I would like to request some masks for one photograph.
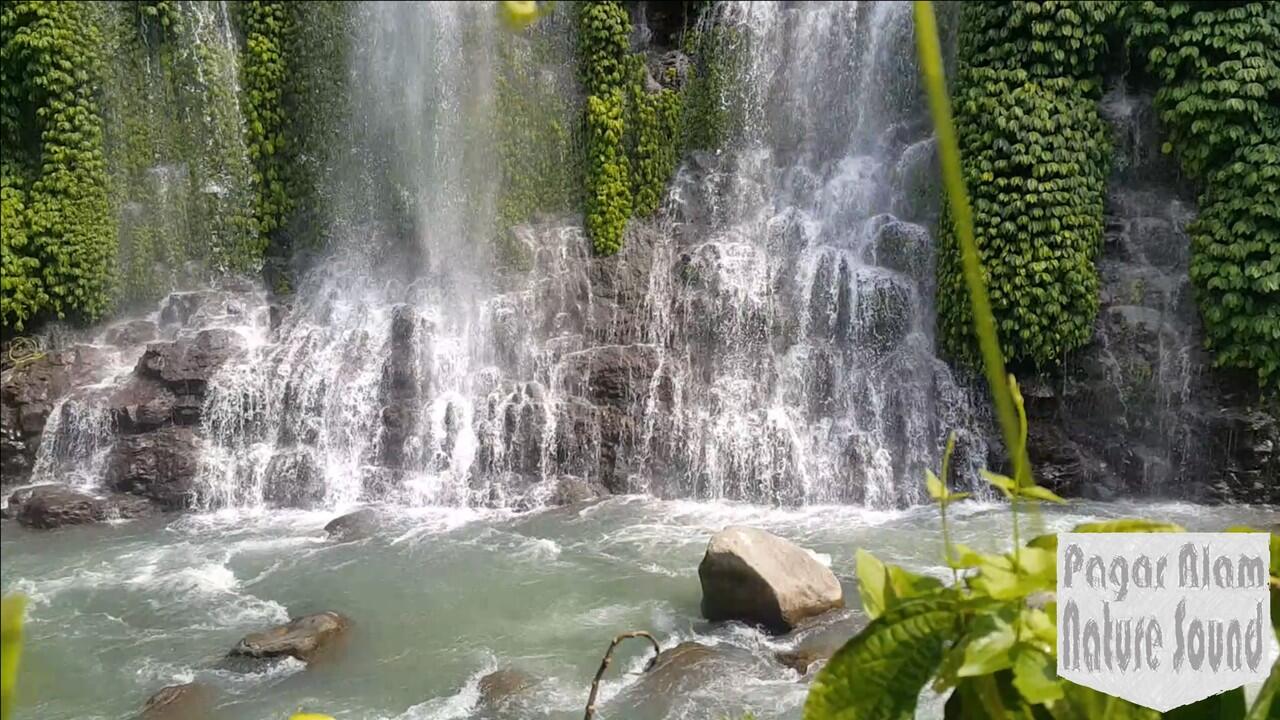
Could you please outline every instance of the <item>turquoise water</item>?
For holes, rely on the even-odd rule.
[[[858,547],[912,568],[942,575],[936,511],[926,507],[902,511],[870,511],[852,507],[777,508],[622,497],[583,508],[560,508],[520,515],[458,508],[388,509],[380,530],[366,539],[334,543],[321,530],[333,512],[225,512],[33,533],[6,520],[3,529],[2,591],[29,595],[27,645],[15,717],[46,720],[131,717],[160,686],[197,679],[217,689],[216,717],[227,720],[283,718],[300,709],[328,712],[339,719],[436,720],[487,716],[476,685],[481,676],[498,668],[515,668],[538,681],[503,718],[581,718],[591,679],[612,636],[627,630],[650,630],[666,648],[691,639],[716,647],[712,659],[679,676],[674,688],[645,685],[643,643],[624,644],[601,689],[598,718],[719,718],[751,711],[761,718],[799,718],[809,679],[773,661],[773,654],[795,643],[736,624],[714,626],[699,618],[698,562],[711,532],[733,523],[761,526],[819,552],[843,581],[849,605],[858,606],[852,556]],[[350,640],[341,656],[309,670],[292,660],[244,675],[216,668],[217,660],[246,633],[303,613],[337,609],[355,621]],[[1276,508],[1206,507],[1183,504],[1082,504],[1046,513],[1035,522],[1053,532],[1090,518],[1137,516],[1172,520],[1201,531],[1242,523],[1266,527],[1280,521]],[[1000,506],[964,503],[956,511],[957,541],[994,550],[1008,535],[1008,512]],[[939,700],[928,697],[922,715],[938,715]],[[861,612],[850,609],[842,622],[856,627]]]

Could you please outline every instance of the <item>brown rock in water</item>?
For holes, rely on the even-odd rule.
[[[478,682],[478,688],[481,704],[488,708],[499,708],[512,702],[522,694],[537,684],[536,680],[526,673],[512,668],[503,668],[483,676]]]
[[[146,702],[138,720],[195,720],[208,717],[212,708],[214,694],[212,688],[199,683],[184,683],[163,688],[151,696]]]
[[[365,508],[337,517],[325,525],[324,529],[330,538],[341,540],[352,540],[367,536],[373,532],[376,527],[379,517],[376,511],[371,508]]]
[[[848,611],[836,611],[811,619],[781,640],[793,642],[791,649],[778,652],[774,656],[776,660],[803,675],[810,671],[814,665],[827,661],[856,634],[866,623],[865,618]]]
[[[292,657],[308,663],[330,652],[345,635],[351,624],[349,619],[339,613],[328,611],[292,619],[289,623],[245,636],[228,655],[233,658],[268,659],[286,657]]]
[[[155,510],[154,506],[146,500],[125,495],[113,495],[102,498],[59,484],[47,484],[19,489],[10,496],[4,517],[16,518],[21,525],[37,529],[50,529],[72,525],[91,524],[114,518],[133,518],[143,516]]]
[[[714,535],[699,566],[699,573],[703,594],[701,608],[704,616],[712,621],[737,620],[763,626],[775,632],[786,632],[806,619],[843,606],[842,588],[833,573],[802,548],[782,538],[762,530],[739,526],[731,526]]]

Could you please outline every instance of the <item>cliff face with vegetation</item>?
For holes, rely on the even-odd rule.
[[[943,20],[957,29],[953,98],[980,246],[1005,355],[1030,387],[1033,461],[1061,488],[1079,495],[1142,491],[1272,499],[1280,481],[1276,399],[1280,344],[1280,8],[1264,2],[972,2]],[[0,18],[3,269],[2,319],[6,336],[40,329],[58,318],[84,324],[150,306],[170,290],[197,287],[229,275],[261,275],[270,292],[287,299],[317,258],[333,250],[343,205],[384,205],[394,236],[413,237],[432,219],[415,216],[413,189],[400,178],[337,156],[344,139],[384,132],[356,107],[352,54],[365,22],[360,3],[77,1],[6,4]],[[493,123],[475,131],[500,172],[483,232],[468,242],[500,276],[535,273],[546,248],[513,231],[550,217],[572,217],[590,241],[592,273],[610,275],[611,302],[629,317],[652,312],[650,296],[665,272],[647,235],[695,226],[663,205],[680,166],[710,182],[722,175],[709,159],[731,142],[747,143],[753,109],[733,100],[746,74],[741,33],[712,3],[568,3],[537,26],[499,38],[486,68],[494,83]],[[933,252],[937,345],[960,372],[974,361],[968,306],[952,232],[942,212]],[[670,265],[679,282],[694,288],[699,260],[693,251]],[[330,180],[345,175],[373,178],[368,197]],[[475,28],[462,28],[458,41],[473,42]],[[926,178],[923,208],[936,192]],[[558,68],[572,56],[574,73]]]

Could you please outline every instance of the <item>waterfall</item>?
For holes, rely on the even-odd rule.
[[[937,466],[948,431],[959,436],[955,483],[970,487],[988,451],[968,391],[934,354],[931,225],[935,219],[930,130],[916,84],[909,5],[902,3],[718,3],[707,20],[720,30],[735,71],[718,101],[734,121],[721,151],[692,153],[676,173],[660,214],[631,222],[622,253],[597,258],[576,215],[542,214],[507,229],[497,220],[507,182],[499,156],[507,98],[573,97],[573,16],[563,7],[528,35],[505,32],[490,4],[369,2],[352,8],[353,46],[344,53],[346,95],[326,122],[342,129],[309,170],[322,188],[321,231],[331,244],[283,301],[243,286],[174,294],[150,317],[161,340],[219,355],[217,371],[198,387],[169,383],[187,426],[167,440],[197,453],[191,486],[200,507],[342,506],[362,500],[423,505],[537,506],[569,493],[605,491],[779,504],[856,503],[888,508],[922,501],[923,469]],[[103,457],[101,431],[114,417],[69,402],[55,414],[46,466],[79,453]],[[183,3],[187,29],[205,46],[220,48],[227,8],[218,3]],[[539,104],[557,126],[572,127],[582,112],[574,100]],[[130,389],[126,370],[98,403],[156,397]],[[564,141],[524,134],[536,151],[566,160]],[[236,92],[232,77],[193,90]],[[143,352],[137,345],[122,354],[131,365]],[[193,158],[182,172],[204,174]]]

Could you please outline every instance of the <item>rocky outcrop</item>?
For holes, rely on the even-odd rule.
[[[212,711],[214,695],[213,689],[201,683],[192,682],[164,687],[148,698],[137,720],[195,720],[208,717]]]
[[[46,352],[21,366],[6,369],[0,379],[0,480],[5,484],[19,484],[29,479],[45,426],[56,405],[72,388],[100,380],[105,368],[105,353],[97,347],[77,345],[66,349]]]
[[[377,529],[379,514],[373,508],[363,508],[356,511],[337,517],[325,525],[324,530],[330,538],[341,540],[353,540],[368,536]]]
[[[351,626],[350,620],[339,613],[327,611],[290,620],[287,624],[281,625],[245,636],[228,654],[232,658],[261,660],[290,657],[309,663],[328,655],[337,649]]]
[[[263,482],[263,499],[270,504],[283,507],[309,507],[323,500],[326,492],[323,472],[312,453],[306,449],[297,448],[275,454],[267,465]]]
[[[149,320],[137,319],[116,324],[107,328],[102,337],[105,343],[119,347],[131,347],[156,340],[158,333],[156,324]]]
[[[192,339],[150,343],[135,368],[136,375],[158,381],[176,395],[190,395],[203,396],[210,378],[224,362],[244,351],[243,339],[237,332],[223,328],[213,328],[199,331]]]
[[[378,459],[380,464],[390,468],[403,468],[406,463],[406,446],[417,431],[420,418],[421,396],[429,380],[419,362],[418,345],[430,341],[430,329],[412,305],[396,305],[391,312],[391,325],[379,391],[379,400],[382,404],[382,427],[378,443]]]
[[[760,625],[777,632],[790,630],[806,619],[843,606],[843,591],[834,574],[807,551],[782,538],[762,530],[740,526],[731,526],[714,535],[699,566],[699,574],[703,594],[701,607],[703,615],[710,620],[735,620]]]
[[[166,509],[183,509],[191,506],[195,499],[195,477],[198,464],[199,440],[190,427],[167,426],[153,432],[135,435],[124,435],[118,439],[107,457],[106,484],[116,491],[130,493],[151,499]]]
[[[16,519],[22,525],[37,529],[52,529],[65,526],[97,523],[108,519],[141,517],[154,511],[154,506],[145,499],[124,495],[113,495],[106,497],[99,497],[59,484],[48,484],[19,489],[12,494],[5,509],[5,517]]]

